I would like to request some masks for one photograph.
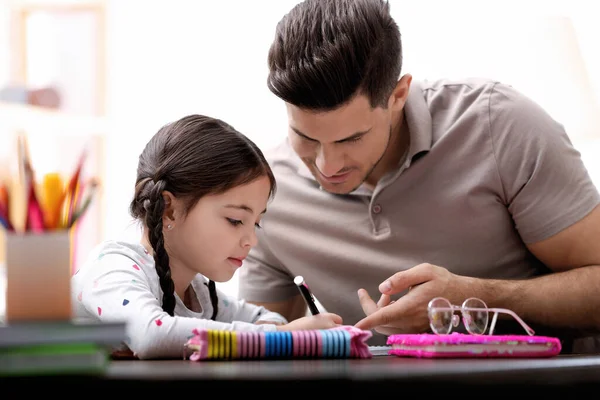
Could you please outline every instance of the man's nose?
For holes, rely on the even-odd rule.
[[[325,146],[321,146],[320,150],[318,151],[315,163],[320,172],[326,177],[330,177],[334,175],[340,171],[343,167],[343,158],[335,151]]]

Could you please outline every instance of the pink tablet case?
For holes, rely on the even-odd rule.
[[[559,354],[561,350],[561,344],[559,338],[540,336],[518,335],[474,335],[458,333],[445,334],[447,335],[427,334],[396,334],[388,337],[387,344],[392,347],[388,354],[404,357],[431,358],[526,358],[549,357]]]

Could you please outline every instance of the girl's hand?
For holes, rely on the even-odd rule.
[[[284,325],[277,326],[277,330],[282,331],[305,330],[314,330],[335,328],[342,324],[342,318],[336,314],[330,313],[322,313],[312,316],[302,317]]]

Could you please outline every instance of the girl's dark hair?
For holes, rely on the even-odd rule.
[[[399,28],[391,15],[388,0],[304,0],[293,8],[278,23],[268,55],[269,74],[267,84],[271,92],[286,102],[305,109],[321,111],[329,111],[345,104],[357,94],[368,95],[371,106],[387,108],[387,102],[399,78],[402,65],[402,48]]]
[[[203,115],[189,115],[162,127],[151,139],[140,154],[134,195],[129,208],[131,215],[142,222],[147,227],[149,239],[153,249],[156,269],[163,293],[162,302],[162,309],[173,316],[175,307],[174,284],[172,280],[168,254],[164,246],[163,227],[163,216],[165,205],[162,194],[165,189],[184,202],[186,215],[194,207],[200,198],[209,194],[219,194],[239,185],[248,183],[267,175],[271,184],[271,197],[275,193],[276,183],[272,172],[261,150],[248,138],[223,121]],[[214,282],[210,280],[208,284],[213,310],[212,320],[215,320],[218,310],[218,301]]]

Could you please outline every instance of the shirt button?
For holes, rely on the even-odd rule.
[[[372,209],[373,213],[378,214],[382,211],[382,207],[379,204],[375,204],[377,205],[374,205]]]

